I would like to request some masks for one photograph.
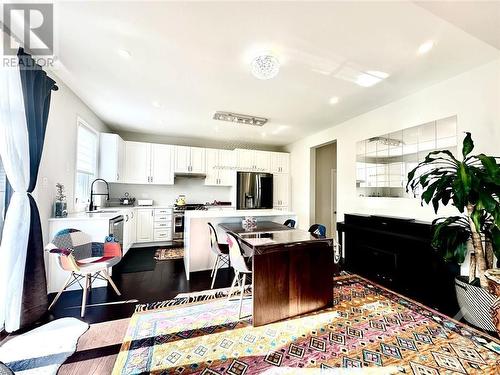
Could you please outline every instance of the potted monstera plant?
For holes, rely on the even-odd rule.
[[[500,259],[500,171],[499,158],[482,154],[472,155],[474,144],[470,133],[466,133],[463,143],[461,161],[448,150],[433,151],[408,174],[407,192],[412,191],[415,195],[420,194],[422,204],[432,204],[436,215],[440,206],[450,204],[457,209],[458,215],[439,218],[433,221],[432,246],[441,253],[447,262],[455,262],[461,264],[469,260],[469,276],[458,276],[455,280],[458,301],[465,319],[472,324],[488,330],[495,330],[490,318],[489,309],[496,298],[487,291],[488,282],[485,276],[485,271],[496,266],[495,258]]]

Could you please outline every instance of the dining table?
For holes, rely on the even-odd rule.
[[[252,284],[253,326],[260,326],[333,306],[333,276],[336,271],[334,260],[334,242],[333,238],[316,235],[304,230],[292,228],[275,222],[262,221],[251,227],[243,226],[241,222],[237,223],[225,223],[219,224],[219,228],[224,231],[233,233],[237,239],[244,254],[252,258]]]

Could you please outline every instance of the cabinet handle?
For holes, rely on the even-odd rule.
[[[151,176],[151,182],[153,182],[153,176]]]
[[[151,217],[152,215],[153,217],[154,213],[151,209]]]
[[[117,173],[117,182],[119,179],[119,173]]]

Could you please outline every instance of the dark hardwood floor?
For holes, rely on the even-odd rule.
[[[209,289],[211,284],[210,271],[191,273],[191,281],[186,279],[183,259],[157,261],[153,258],[155,251],[158,247],[148,247],[144,248],[133,248],[129,250],[121,262],[113,268],[112,278],[123,295],[117,296],[111,287],[93,288],[88,297],[85,317],[81,319],[88,323],[96,323],[130,317],[134,312],[136,304],[156,302],[170,299],[181,293],[199,291]],[[80,310],[82,294],[81,290],[64,292],[50,313],[49,320],[64,317],[75,317],[80,318]],[[214,288],[229,287],[234,276],[232,270],[226,269],[221,269],[218,274]],[[55,293],[48,296],[50,302],[55,297]]]

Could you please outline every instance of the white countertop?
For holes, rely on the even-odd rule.
[[[185,211],[185,219],[206,218],[235,217],[239,218],[239,217],[243,218],[247,216],[258,217],[283,216],[293,216],[297,215],[293,212],[270,209],[263,209],[245,210],[228,209],[224,210],[197,210]]]
[[[82,212],[70,213],[67,217],[57,218],[50,218],[49,221],[64,220],[108,220],[113,218],[124,214],[128,211],[138,209],[149,209],[172,208],[172,205],[154,205],[152,206],[128,206],[108,207],[98,210],[103,212],[94,213]]]

